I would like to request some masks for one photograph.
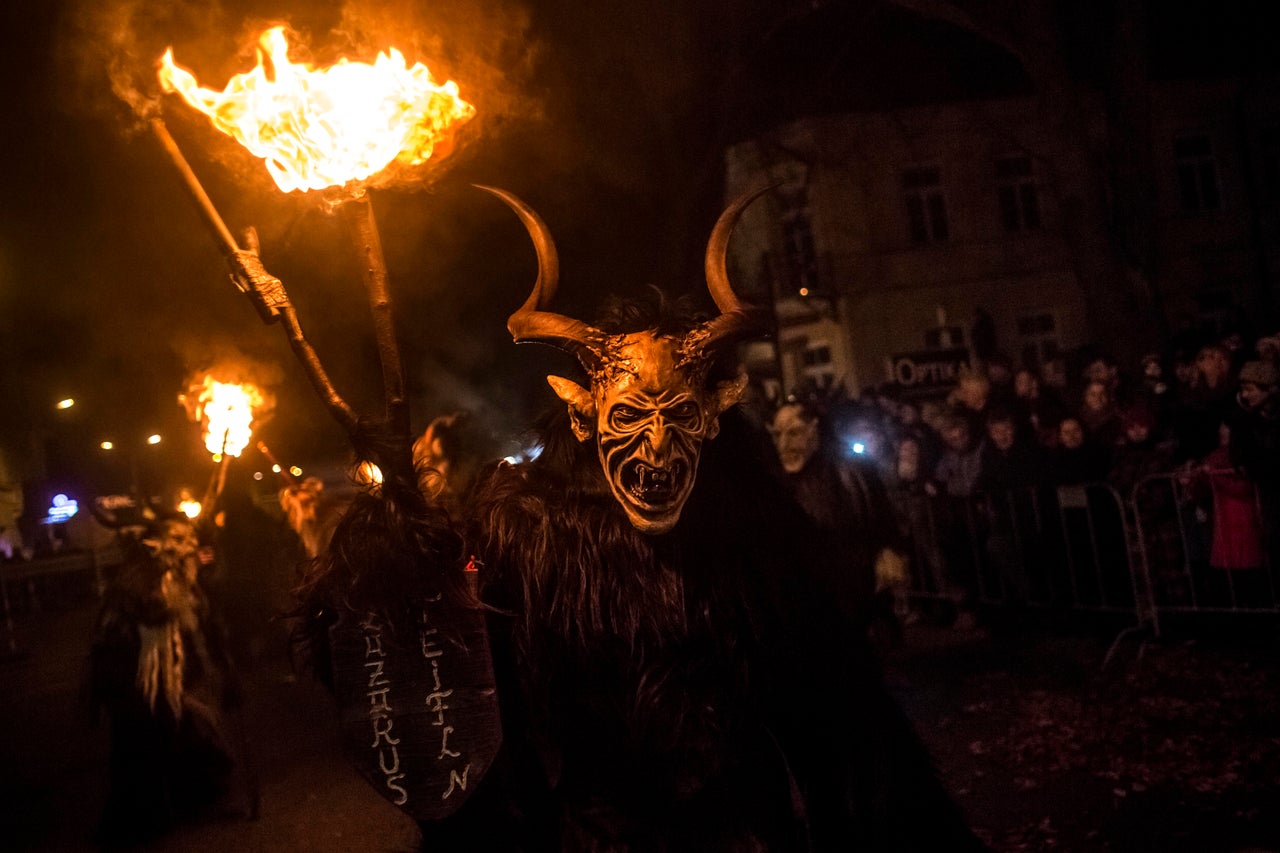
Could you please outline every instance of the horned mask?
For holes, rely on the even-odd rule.
[[[575,354],[590,377],[590,389],[557,375],[547,377],[554,391],[568,405],[573,433],[582,443],[594,439],[603,472],[614,496],[635,528],[647,534],[664,534],[676,524],[694,485],[702,443],[718,434],[718,416],[737,402],[745,388],[746,377],[711,384],[707,375],[722,348],[763,330],[763,312],[740,302],[729,284],[725,256],[731,231],[747,205],[766,190],[761,189],[736,201],[724,211],[712,232],[705,258],[706,280],[720,315],[679,336],[649,330],[611,335],[578,320],[546,310],[558,284],[558,257],[548,230],[539,217],[519,199],[500,189],[480,187],[501,199],[515,211],[534,240],[540,270],[531,295],[507,324],[515,341],[552,344]]]

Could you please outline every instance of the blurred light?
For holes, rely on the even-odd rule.
[[[49,524],[65,522],[78,513],[78,502],[69,498],[64,494],[59,493],[52,498],[52,506],[48,509],[44,523]]]
[[[504,461],[511,465],[515,465],[532,461],[537,459],[543,451],[543,447],[539,444],[534,444],[522,450],[517,454],[504,457]]]
[[[104,450],[111,450],[115,447],[112,441],[107,440],[100,443],[100,448]]]
[[[65,398],[56,404],[57,409],[62,410],[68,409],[74,406],[75,402],[73,398]]]
[[[198,517],[202,508],[201,502],[194,500],[184,500],[179,502],[178,508],[188,519],[194,519]]]
[[[367,485],[380,485],[383,481],[383,475],[379,467],[373,463],[368,461],[363,461],[358,467],[356,473],[356,478],[358,482]]]
[[[258,471],[253,474],[253,479],[256,481],[262,481],[264,474],[260,471]]]
[[[865,453],[866,448],[863,442],[853,441],[850,446],[853,453],[861,455]]]
[[[283,470],[279,464],[272,464],[272,472],[278,474]]]
[[[149,445],[155,445],[160,443],[162,439],[159,434],[151,434],[146,440]]]
[[[220,453],[214,453],[211,460],[215,463],[219,463],[222,461],[223,455]]]
[[[302,475],[303,471],[299,466],[291,466],[289,470],[292,475],[296,477]]]
[[[798,292],[800,296],[809,296],[809,289],[806,287],[801,287]]]

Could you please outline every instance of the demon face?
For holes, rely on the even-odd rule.
[[[579,441],[596,440],[599,459],[612,492],[634,526],[643,533],[662,534],[674,527],[693,487],[702,443],[717,434],[719,415],[738,400],[746,386],[746,376],[709,387],[706,377],[718,354],[740,339],[760,333],[765,328],[766,312],[740,301],[729,282],[725,256],[731,232],[743,210],[769,188],[758,189],[737,199],[720,215],[709,239],[704,265],[708,290],[720,313],[680,335],[650,330],[615,334],[547,309],[559,280],[559,259],[548,229],[534,211],[510,193],[491,187],[479,187],[504,201],[519,217],[532,238],[538,258],[538,276],[529,298],[507,321],[514,341],[552,344],[575,354],[591,378],[590,391],[563,377],[547,377],[554,390],[569,406],[574,432]]]
[[[643,332],[611,337],[604,348],[607,356],[593,376],[590,391],[563,377],[547,377],[554,390],[569,406],[575,436],[584,443],[594,437],[601,466],[613,495],[637,529],[648,534],[663,534],[675,525],[694,485],[702,443],[718,432],[718,416],[740,398],[746,380],[722,383],[708,390],[698,360],[688,361],[682,340]]]

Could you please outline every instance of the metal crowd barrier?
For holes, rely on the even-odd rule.
[[[1141,593],[1129,556],[1130,531],[1121,496],[1108,484],[1092,483],[1078,486],[1024,488],[1004,492],[982,493],[966,498],[914,495],[898,500],[899,517],[910,539],[912,552],[911,596],[977,602],[994,605],[1020,605],[1114,612],[1132,612]]]
[[[1134,628],[1148,628],[1158,636],[1162,613],[1280,613],[1275,561],[1277,510],[1265,510],[1255,486],[1236,471],[1196,469],[1162,473],[1142,478],[1125,497],[1107,483],[1027,488],[962,497],[894,493],[895,510],[911,549],[909,596],[915,599],[949,600],[958,603],[1133,615]]]
[[[1264,509],[1258,488],[1243,475],[1231,469],[1189,469],[1147,476],[1134,485],[1130,501],[1137,535],[1137,561],[1149,589],[1154,629],[1158,633],[1161,613],[1280,613],[1275,572],[1277,508]]]
[[[104,587],[103,569],[118,564],[122,558],[118,544],[113,542],[102,547],[79,549],[56,555],[27,561],[0,562],[0,652],[11,655],[18,654],[19,648],[14,612],[24,609],[31,612],[39,612],[42,608],[42,598],[46,597],[48,585],[72,581],[80,592],[89,587],[94,595],[101,595]]]

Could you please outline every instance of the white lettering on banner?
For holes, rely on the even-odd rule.
[[[448,789],[442,795],[441,799],[446,799],[453,793],[455,786],[460,789],[466,791],[467,777],[471,765],[468,763],[463,769],[461,776],[459,776],[456,770],[451,770]]]
[[[445,655],[445,651],[438,642],[439,629],[432,626],[428,609],[424,607],[422,613],[422,625],[420,631],[420,645],[423,658],[430,663],[434,689],[424,699],[428,710],[435,715],[431,724],[441,730],[440,749],[436,760],[451,762],[448,787],[441,795],[441,799],[448,799],[456,789],[466,791],[467,779],[471,764],[463,761],[461,752],[450,749],[448,745],[449,735],[456,730],[446,722],[449,706],[444,700],[453,695],[453,689],[446,686],[442,681],[440,664]],[[438,593],[434,598],[428,600],[427,605],[439,602],[443,596]],[[460,775],[457,768],[460,763],[462,767]]]
[[[965,360],[963,356],[949,358],[944,355],[932,357],[925,355],[912,356],[902,355],[893,357],[889,362],[890,380],[903,387],[926,386],[949,384],[957,380]]]
[[[385,653],[382,647],[382,627],[370,613],[361,624],[365,643],[365,667],[369,672],[367,697],[369,701],[369,718],[371,723],[373,738],[371,749],[377,750],[379,768],[384,775],[384,784],[387,789],[395,792],[397,797],[391,801],[397,805],[404,805],[409,799],[408,791],[399,783],[406,775],[400,771],[400,758],[397,747],[400,742],[399,738],[391,736],[394,725],[389,695],[393,685],[385,672]]]

